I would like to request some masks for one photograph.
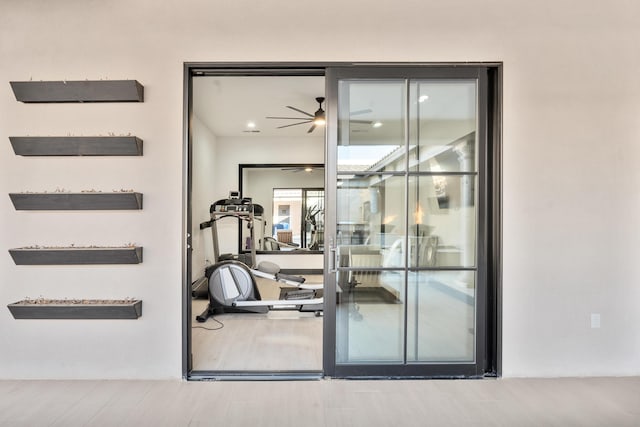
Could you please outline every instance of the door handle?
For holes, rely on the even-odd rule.
[[[329,269],[329,273],[337,273],[338,258],[338,254],[336,245],[334,243],[334,239],[330,237],[329,242],[330,240],[329,251],[330,262]]]

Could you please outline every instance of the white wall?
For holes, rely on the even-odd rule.
[[[324,163],[324,141],[322,137],[314,138],[278,138],[257,136],[237,137],[217,137],[197,116],[193,122],[193,145],[194,149],[193,164],[193,229],[192,275],[194,279],[203,276],[207,261],[214,263],[211,229],[199,230],[199,223],[210,219],[209,210],[211,204],[217,200],[228,198],[230,190],[239,190],[239,164],[296,163]],[[237,224],[235,220],[228,219],[217,222],[220,254],[237,253]],[[271,255],[269,260],[278,264],[282,269],[299,268],[322,269],[322,256],[311,256],[307,258]],[[257,191],[261,194],[243,194],[243,196],[256,198],[254,202],[262,205],[268,218],[267,230],[270,230],[271,200],[262,188]],[[304,267],[300,266],[303,258]],[[322,178],[320,186],[324,185]]]
[[[143,318],[133,321],[15,321],[6,309],[0,310],[0,378],[152,378],[179,377],[181,366],[182,76],[184,61],[504,61],[504,254],[504,376],[613,375],[640,374],[640,290],[637,263],[640,234],[640,169],[636,167],[640,152],[640,56],[638,52],[640,3],[634,0],[545,0],[538,2],[456,0],[436,3],[400,0],[393,3],[327,0],[319,10],[312,2],[266,2],[152,1],[4,0],[0,5],[0,107],[0,193],[56,188],[133,188],[144,193],[144,211],[129,213],[27,213],[14,211],[6,195],[0,205],[0,240],[4,249],[34,243],[119,243],[133,241],[145,246],[144,263],[134,267],[15,267],[7,253],[0,258],[0,302],[4,305],[26,296],[107,297],[133,296],[144,299]],[[28,105],[15,102],[8,81],[9,80],[137,79],[146,87],[144,104]],[[138,134],[146,143],[143,158],[95,158],[27,159],[14,156],[6,137],[16,135],[104,134],[109,132]],[[602,328],[590,329],[590,313],[602,314]]]
[[[220,199],[227,198],[230,190],[239,190],[239,164],[309,163],[324,163],[324,142],[322,137],[315,138],[277,137],[247,136],[249,137],[219,137],[216,173],[216,191]],[[218,230],[220,237],[220,253],[237,253],[237,225],[235,221],[219,221]],[[282,268],[289,268],[280,263]]]
[[[194,115],[192,122],[192,239],[192,279],[195,280],[204,275],[204,270],[207,265],[215,263],[215,258],[213,254],[213,248],[211,228],[200,230],[200,223],[211,220],[209,212],[210,205],[218,199],[215,195],[215,173],[217,165],[217,138],[205,124],[201,121],[199,117]]]

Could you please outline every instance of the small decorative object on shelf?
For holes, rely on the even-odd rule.
[[[16,210],[141,210],[143,206],[143,194],[131,191],[107,192],[86,191],[79,193],[66,192],[40,193],[10,193],[9,195]]]
[[[28,103],[72,103],[95,102],[144,102],[144,88],[137,80],[85,80],[83,81],[14,81],[10,83],[17,101]]]
[[[49,136],[45,137],[33,136],[20,137],[16,136],[9,137],[11,143],[15,154],[22,156],[143,156],[143,141],[138,137],[129,135],[125,136],[113,136]]]
[[[118,247],[91,246],[87,247],[77,246],[72,246],[63,247],[48,247],[34,246],[21,248],[9,249],[9,252],[16,265],[81,265],[104,264],[138,264],[143,262],[143,247],[134,245]]]
[[[15,319],[138,319],[142,314],[142,301],[129,298],[119,300],[105,299],[107,300],[87,299],[48,299],[42,298],[32,299],[28,298],[21,301],[7,305],[8,308]]]

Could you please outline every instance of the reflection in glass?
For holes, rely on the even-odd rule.
[[[300,247],[301,243],[302,201],[302,189],[283,189],[273,188],[273,207],[272,220],[273,228],[271,231],[271,237],[282,243],[286,244],[292,247]]]
[[[348,80],[339,82],[338,143],[337,170],[341,172],[362,171],[402,171],[406,169],[405,145],[406,89],[404,80],[379,81],[371,80]]]
[[[336,359],[337,363],[404,362],[404,272],[400,271],[369,272],[363,271],[339,273],[336,313],[337,319],[336,340],[337,338]],[[340,252],[341,263],[358,264],[372,254],[365,252],[361,253],[358,248],[347,248],[343,247]],[[360,282],[357,276],[370,276],[366,284],[351,285]]]
[[[254,235],[258,251],[276,251],[302,253],[324,249],[324,165],[299,165],[291,164],[257,165],[244,164],[239,166],[242,179],[242,197],[251,198],[253,203],[261,206],[265,212],[261,220],[254,223]],[[240,246],[245,251],[251,243],[249,237],[250,233],[247,227],[241,225]]]
[[[410,85],[410,99],[411,111],[409,163],[411,171],[426,172],[469,172],[477,170],[476,158],[477,96],[477,84],[475,80],[437,81],[413,81]]]
[[[460,267],[474,267],[476,257],[476,210],[475,195],[476,177],[471,175],[451,176],[434,175],[436,176],[410,176],[409,181],[409,214],[408,239],[409,263],[411,267]]]
[[[304,209],[305,231],[303,235],[303,241],[302,246],[311,250],[323,250],[324,246],[324,214],[325,210],[324,203],[324,190],[304,190],[304,195],[303,199]]]
[[[475,346],[475,271],[452,271],[426,272],[409,272],[407,296],[407,362],[474,362]]]
[[[273,188],[273,206],[271,239],[265,239],[265,243],[260,250],[294,250],[299,249],[322,250],[324,245],[324,189],[313,189],[291,188],[283,189]]]
[[[405,234],[405,178],[401,176],[379,175],[340,175],[338,180],[337,195],[337,245],[365,245],[383,252],[394,246],[402,246],[402,240]],[[399,267],[404,265],[402,259],[393,260],[381,258],[380,263],[370,267],[379,267],[388,266]]]

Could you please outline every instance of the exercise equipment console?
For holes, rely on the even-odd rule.
[[[250,252],[249,259],[241,254],[233,258],[243,262],[251,267],[256,267],[256,249],[255,222],[263,222],[264,208],[260,205],[254,204],[251,198],[240,198],[238,191],[230,191],[229,198],[218,200],[210,206],[210,220],[200,224],[200,230],[211,228],[214,254],[215,261],[229,260],[230,256],[226,254],[221,256],[219,252],[219,242],[217,226],[217,222],[222,219],[232,217],[247,223],[247,227],[249,230],[249,246]]]

